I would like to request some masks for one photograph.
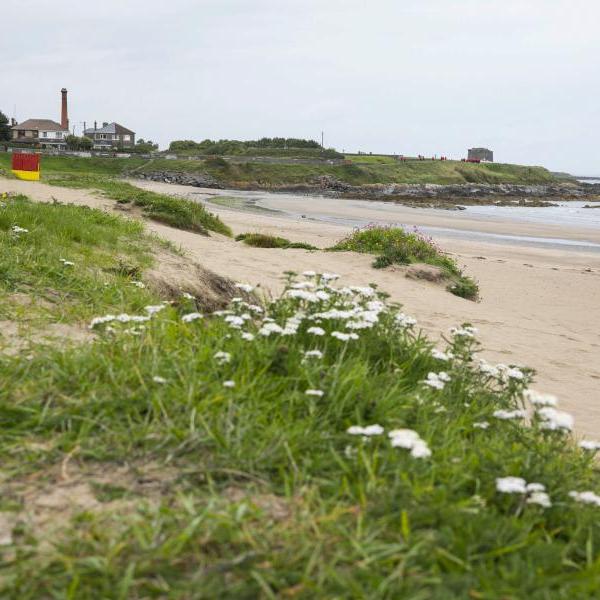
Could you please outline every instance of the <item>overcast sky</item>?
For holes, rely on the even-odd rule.
[[[60,118],[60,87],[69,88],[70,120],[80,134],[82,121],[116,121],[165,147],[171,139],[235,138],[252,139],[267,136],[319,137],[325,131],[325,144],[341,150],[463,157],[470,146],[487,146],[494,150],[497,161],[542,165],[579,174],[600,174],[600,2],[596,0],[105,0],[22,0],[0,3],[0,60],[0,110],[18,118]]]

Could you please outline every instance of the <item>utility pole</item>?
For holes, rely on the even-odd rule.
[[[322,130],[321,135],[321,145],[323,151],[324,149],[324,133]]]

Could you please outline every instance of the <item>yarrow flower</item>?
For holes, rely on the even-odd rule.
[[[451,359],[455,357],[451,351],[444,352],[435,348],[431,350],[431,354],[434,359],[441,360],[447,362],[451,360]]]
[[[595,451],[600,450],[600,442],[587,440],[583,440],[579,442],[579,447],[583,449],[591,451]]]
[[[359,426],[352,426],[347,429],[347,433],[351,435],[359,435],[368,437],[373,436],[377,436],[383,434],[384,428],[378,424],[374,424],[365,427]]]
[[[486,429],[488,429],[490,424],[486,421],[482,421],[480,422],[475,422],[473,423],[473,427],[485,430]]]
[[[153,376],[153,380],[155,383],[162,384],[166,384],[167,382],[168,381],[164,378],[160,376]]]
[[[277,324],[273,322],[265,322],[259,331],[258,330],[259,335],[267,337],[274,333],[279,333],[279,334],[283,332],[283,328]]]
[[[499,419],[503,420],[507,420],[522,419],[526,417],[527,413],[525,410],[517,409],[510,411],[501,409],[493,412],[493,416]]]
[[[22,233],[29,233],[29,230],[25,228],[23,228],[17,225],[15,225],[12,227],[12,231],[17,234]]]
[[[455,337],[474,338],[478,332],[477,328],[470,326],[464,326],[462,327],[452,327],[450,330],[450,334]]]
[[[537,406],[545,406],[556,407],[558,403],[557,397],[549,394],[544,394],[531,389],[526,389],[523,393],[524,398],[529,401],[532,405]]]
[[[235,387],[235,381],[231,380],[227,380],[223,382],[223,386],[227,388],[231,388]]]
[[[537,416],[541,419],[540,428],[542,429],[554,431],[560,430],[569,431],[572,429],[574,422],[572,415],[563,411],[557,410],[551,407],[544,407],[536,411]]]
[[[255,336],[251,333],[248,332],[244,332],[241,334],[241,338],[246,341],[253,341],[255,338]]]
[[[146,312],[150,315],[152,315],[156,314],[166,308],[166,304],[162,304],[160,305],[150,305],[145,307]]]
[[[332,281],[340,278],[340,275],[333,273],[324,273],[321,275],[321,279],[325,281]]]
[[[417,320],[414,318],[403,313],[396,314],[395,320],[398,325],[403,328],[411,328],[417,324]]]
[[[203,315],[202,314],[197,312],[193,312],[182,316],[181,321],[182,319],[182,322],[188,323],[198,319],[202,319]]]
[[[307,389],[305,392],[306,395],[311,396],[321,397],[325,394],[324,393],[322,390],[313,389]]]
[[[345,333],[337,331],[333,331],[335,332],[332,332],[331,336],[342,341],[346,341],[359,339],[358,335],[354,333]]]
[[[63,263],[64,266],[74,266],[75,264],[74,262],[67,260],[63,258],[60,258],[59,261]]]
[[[509,476],[496,479],[496,488],[498,492],[505,493],[526,495],[525,501],[529,504],[536,504],[544,508],[548,508],[552,506],[550,497],[547,493],[544,485],[540,483],[527,483],[524,478]]]
[[[143,289],[147,286],[141,281],[132,281],[131,284],[141,289]]]
[[[227,352],[219,351],[214,354],[214,358],[220,366],[221,365],[226,364],[231,362],[231,354]]]
[[[303,276],[308,277],[314,277],[317,275],[315,271],[310,271],[310,270],[308,271],[304,271],[302,274]]]
[[[416,431],[408,429],[396,429],[398,430],[393,430],[388,433],[392,447],[397,448],[402,448],[410,450],[411,455],[415,458],[428,458],[432,454],[425,441],[421,439],[419,435]]]
[[[323,358],[323,354],[320,350],[316,349],[318,350],[310,350],[305,352],[304,355],[305,358],[319,358],[319,359]]]
[[[435,389],[441,390],[445,388],[445,383],[450,382],[451,378],[446,372],[434,373],[436,372],[431,372],[427,374],[427,379],[423,381],[424,384]]]
[[[591,504],[600,507],[600,496],[595,493],[591,491],[582,491],[584,492],[570,491],[569,496],[578,502],[586,504]]]
[[[236,282],[235,287],[247,293],[251,293],[254,289],[253,285],[241,283],[237,283]]]

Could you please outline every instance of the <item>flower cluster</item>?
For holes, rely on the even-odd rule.
[[[496,487],[497,491],[503,493],[524,495],[526,503],[539,505],[545,508],[551,507],[552,503],[544,485],[540,483],[527,483],[526,480],[520,477],[509,476],[496,479]]]

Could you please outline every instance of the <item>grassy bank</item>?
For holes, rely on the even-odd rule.
[[[129,171],[143,172],[166,171],[185,173],[209,174],[225,186],[235,187],[256,186],[302,185],[312,183],[319,176],[331,176],[353,185],[404,183],[427,183],[444,184],[467,183],[504,183],[525,184],[565,182],[542,167],[534,167],[494,163],[476,164],[457,161],[415,161],[399,162],[387,157],[361,155],[351,157],[352,161],[342,165],[294,164],[232,163],[221,158],[204,160],[128,159],[57,157],[44,156],[42,164],[43,174],[71,173],[109,175],[121,175]],[[10,154],[0,153],[0,168],[10,169]],[[356,158],[361,163],[352,162]]]
[[[0,449],[2,482],[0,596],[11,599],[66,598],[411,598],[594,598],[600,593],[600,528],[595,496],[570,493],[600,490],[592,452],[577,448],[568,438],[569,418],[540,405],[554,400],[533,394],[523,399],[532,374],[526,370],[478,362],[474,329],[461,326],[450,335],[447,347],[437,349],[418,332],[413,321],[369,287],[335,288],[333,274],[290,279],[285,295],[263,307],[236,300],[229,312],[201,317],[190,299],[147,311],[141,303],[160,306],[160,299],[130,284],[129,276],[110,272],[115,304],[98,299],[95,317],[125,311],[148,319],[132,334],[132,321],[112,317],[94,323],[95,341],[74,349],[38,345],[12,357],[0,355]],[[101,257],[116,243],[135,248],[141,236],[137,225],[76,207],[30,205],[21,199],[0,218],[1,265],[15,283],[0,288],[4,296],[22,279],[36,295],[45,288],[45,275],[57,259],[75,256],[77,268],[51,280],[55,291],[74,294],[69,278],[85,273],[79,252]],[[104,285],[88,282],[82,304],[102,296]],[[535,402],[530,425],[520,411]],[[88,227],[108,229],[86,238]],[[14,233],[15,224],[30,232]]]
[[[52,185],[82,189],[94,189],[102,191],[106,197],[114,200],[123,205],[130,205],[141,208],[146,217],[165,223],[173,227],[205,234],[211,231],[228,236],[232,235],[230,228],[222,222],[220,218],[207,210],[199,203],[181,198],[140,189],[130,184],[108,177],[100,175],[55,174],[46,182]]]
[[[354,230],[351,234],[336,244],[331,250],[336,251],[351,251],[376,255],[372,266],[376,268],[384,268],[394,264],[403,265],[409,265],[415,263],[422,263],[439,268],[444,280],[448,281],[447,289],[455,295],[472,300],[476,300],[479,293],[478,285],[473,279],[465,275],[458,266],[455,260],[445,254],[435,243],[432,238],[423,235],[415,227],[412,232],[399,227],[370,226]]]

